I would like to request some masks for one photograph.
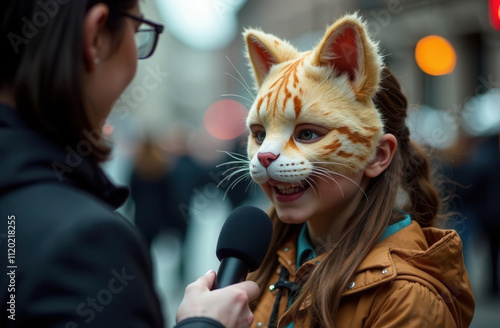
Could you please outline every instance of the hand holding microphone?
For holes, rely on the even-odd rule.
[[[216,253],[221,263],[215,282],[214,272],[210,271],[204,276],[187,286],[183,300],[177,313],[177,322],[184,320],[178,327],[184,327],[183,323],[189,321],[184,319],[196,317],[212,318],[228,328],[249,328],[254,319],[249,307],[249,302],[257,298],[259,294],[259,289],[256,283],[251,281],[244,281],[248,273],[257,269],[260,265],[267,252],[272,234],[272,224],[267,214],[258,208],[250,206],[244,206],[236,209],[229,215],[221,230]],[[221,327],[216,324],[205,323],[204,327]]]
[[[262,262],[268,250],[272,234],[272,224],[268,215],[259,208],[251,206],[242,206],[234,210],[228,217],[221,230],[217,245],[216,255],[221,262],[213,289],[222,288],[245,280],[248,273],[257,270]]]

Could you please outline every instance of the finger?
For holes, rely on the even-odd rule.
[[[256,299],[259,295],[260,291],[258,286],[255,282],[251,281],[246,281],[239,283],[234,285],[234,286],[238,286],[239,288],[243,289],[248,296],[249,301],[252,301]]]
[[[198,293],[201,291],[210,291],[215,280],[215,273],[212,269],[204,275],[200,277],[195,281],[188,285],[185,290],[185,295],[193,292]]]
[[[211,290],[212,287],[215,280],[215,274],[214,270],[209,270],[206,274],[197,279],[196,283],[204,290]]]

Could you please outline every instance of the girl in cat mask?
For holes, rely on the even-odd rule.
[[[460,238],[455,231],[435,228],[437,222],[447,216],[440,213],[442,201],[432,182],[428,155],[410,137],[406,122],[407,102],[396,79],[388,68],[383,66],[377,46],[368,36],[364,23],[356,14],[344,17],[328,28],[324,37],[312,51],[301,53],[285,41],[257,30],[246,30],[245,35],[249,60],[258,93],[248,116],[247,123],[250,133],[248,147],[250,173],[272,202],[270,213],[275,228],[269,251],[261,267],[253,276],[263,292],[255,304],[254,327],[468,327],[474,312],[474,301],[468,276],[464,265]]]

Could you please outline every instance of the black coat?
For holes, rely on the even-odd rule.
[[[158,299],[154,289],[151,258],[141,237],[133,225],[113,211],[125,201],[129,190],[112,185],[100,168],[85,157],[87,149],[83,145],[78,149],[58,146],[40,134],[26,127],[13,109],[0,105],[0,259],[0,327],[85,327],[122,328],[163,327],[163,320]]]

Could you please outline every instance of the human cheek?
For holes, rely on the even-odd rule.
[[[260,186],[261,188],[270,200],[273,201],[273,187],[272,187],[267,183],[262,183],[264,184],[260,184]]]
[[[349,199],[359,192],[364,192],[360,187],[360,177],[353,175],[351,176],[336,176],[333,182],[320,180],[316,181],[318,188],[318,192],[326,203],[331,204],[335,203],[338,200],[344,200]]]
[[[137,70],[138,60],[138,50],[135,41],[135,33],[131,33],[131,36],[129,33],[128,42],[128,49],[127,54],[128,52],[127,62],[130,68],[131,72],[131,79],[134,77]]]

